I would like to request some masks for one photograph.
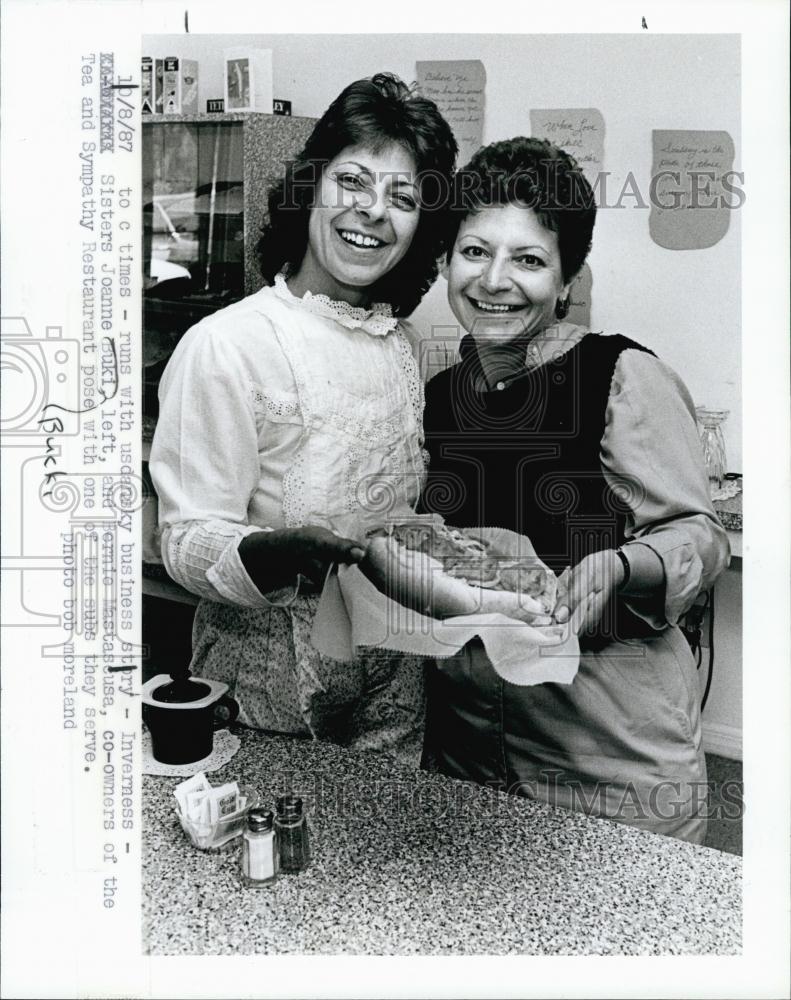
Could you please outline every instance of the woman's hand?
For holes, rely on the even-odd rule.
[[[572,569],[566,569],[558,580],[558,591],[554,612],[555,620],[562,624],[570,620],[574,631],[579,634],[598,624],[604,608],[624,579],[625,573],[623,565],[612,549],[607,549],[586,557]]]
[[[301,574],[320,588],[323,584],[329,567],[334,563],[359,563],[365,555],[365,549],[355,540],[335,535],[326,528],[309,525],[304,527],[279,529],[268,532],[256,532],[243,538],[238,548],[241,560],[251,578],[260,591],[265,594],[286,586],[295,584],[297,575]]]

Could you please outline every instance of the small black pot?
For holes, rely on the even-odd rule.
[[[191,680],[187,689],[181,688],[182,700],[172,700],[173,679],[167,675],[157,675],[143,686],[143,717],[150,732],[154,759],[165,764],[184,764],[202,760],[212,752],[214,732],[232,723],[238,716],[239,704],[225,693],[228,686],[217,681]]]

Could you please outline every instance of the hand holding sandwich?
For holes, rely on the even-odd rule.
[[[664,570],[662,562],[654,550],[646,545],[634,543],[621,548],[620,555],[613,549],[607,549],[589,555],[572,568],[567,568],[558,579],[557,597],[553,613],[555,619],[559,624],[571,620],[575,631],[579,634],[599,623],[606,604],[617,592],[634,596],[654,595],[664,584]]]

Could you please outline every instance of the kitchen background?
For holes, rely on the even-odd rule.
[[[647,203],[652,163],[652,129],[727,131],[735,146],[734,170],[740,171],[740,49],[737,35],[552,35],[530,36],[480,35],[183,35],[144,37],[142,54],[156,58],[171,56],[198,61],[198,111],[206,111],[206,101],[224,96],[224,49],[260,47],[272,51],[274,97],[290,101],[293,116],[317,117],[350,81],[387,69],[410,81],[415,80],[417,60],[481,60],[486,72],[483,142],[531,132],[530,109],[597,108],[604,120],[603,169],[608,172],[609,200],[617,202],[631,172]],[[681,374],[697,404],[730,411],[723,429],[730,473],[742,471],[741,386],[740,212],[731,211],[727,233],[706,249],[670,250],[656,244],[649,233],[649,210],[626,193],[620,207],[600,210],[589,264],[593,278],[590,311],[592,329],[626,333],[652,349]],[[742,749],[741,533],[731,531],[734,560],[715,588],[715,671],[703,718],[706,750],[740,761]],[[445,302],[445,282],[441,277],[411,319],[422,337],[448,336],[457,325]],[[703,622],[702,691],[705,686],[709,654],[708,617]]]

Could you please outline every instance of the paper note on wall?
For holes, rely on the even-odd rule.
[[[531,133],[533,137],[546,139],[571,154],[582,169],[587,179],[595,189],[598,176],[603,167],[604,151],[605,123],[601,112],[593,107],[589,109],[535,109],[530,112]]]
[[[483,131],[486,75],[483,63],[478,60],[449,60],[445,61],[417,61],[416,66],[417,80],[422,94],[435,102],[450,125],[459,147],[458,164],[464,166],[483,143]]]
[[[271,49],[245,48],[224,49],[225,67],[225,86],[224,91],[225,111],[255,111],[271,114],[273,107],[273,70]]]
[[[730,134],[724,131],[680,130],[653,130],[652,135],[653,152],[650,190],[651,204],[649,227],[651,238],[661,247],[678,250],[708,248],[719,242],[728,230],[731,211],[743,201],[739,177],[733,173],[734,144]]]

